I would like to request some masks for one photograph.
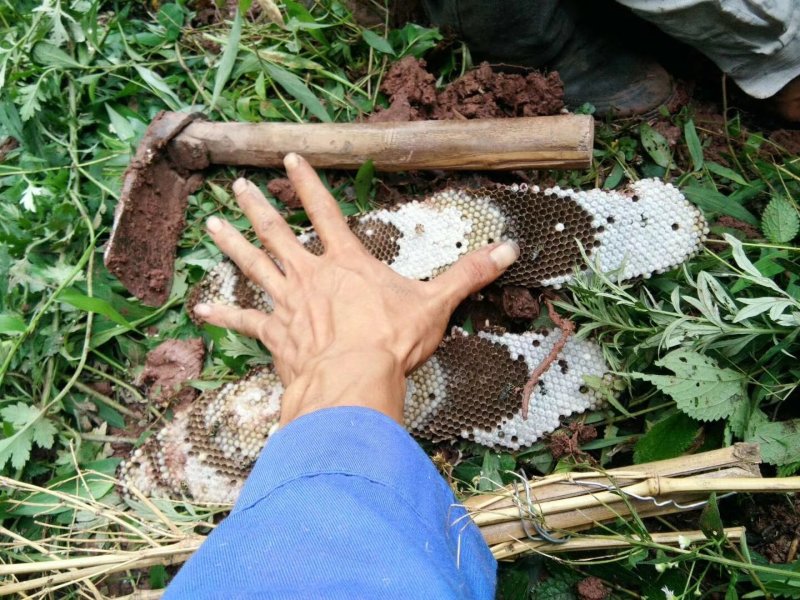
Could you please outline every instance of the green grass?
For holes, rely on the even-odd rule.
[[[192,324],[181,307],[187,290],[219,256],[200,227],[207,216],[222,211],[244,231],[248,226],[229,194],[233,170],[216,171],[190,202],[172,294],[163,308],[148,308],[133,300],[103,266],[102,259],[123,172],[144,129],[159,110],[201,110],[217,121],[352,121],[384,101],[377,90],[389,63],[405,55],[423,56],[441,39],[437,31],[411,25],[390,32],[361,30],[340,2],[321,2],[309,9],[291,0],[280,4],[284,25],[241,17],[210,26],[188,27],[193,13],[181,3],[162,3],[159,9],[132,2],[0,1],[0,142],[8,136],[19,142],[0,164],[0,443],[0,470],[7,479],[0,493],[0,561],[49,558],[49,544],[101,546],[107,550],[171,543],[218,517],[218,509],[162,502],[123,507],[112,481],[118,460],[110,455],[109,441],[124,441],[141,394],[131,383],[147,352],[165,339],[203,335],[212,344],[202,383],[235,377],[266,356],[255,342]],[[599,338],[623,388],[619,404],[585,417],[602,435],[584,446],[603,466],[642,462],[745,440],[760,441],[767,468],[785,476],[800,469],[797,399],[800,316],[800,249],[797,238],[800,163],[730,111],[721,133],[710,132],[688,108],[658,119],[676,126],[681,135],[672,146],[653,126],[633,120],[599,124],[592,170],[551,174],[561,185],[614,187],[640,177],[663,177],[679,185],[710,219],[714,241],[683,268],[642,282],[618,285],[599,275],[583,278],[562,295],[557,307],[580,324],[579,334]],[[664,586],[678,597],[800,597],[800,563],[770,566],[755,551],[716,540],[683,552],[645,542],[647,528],[637,523],[635,531],[645,539],[635,550],[592,560],[527,558],[501,569],[500,588],[504,598],[572,598],[577,580],[591,574],[603,578],[620,597],[641,594],[660,599]],[[498,454],[464,442],[453,475],[466,488],[478,477],[511,482],[509,471],[522,468],[531,474],[574,468],[575,458],[555,460],[543,441],[516,455]],[[725,404],[677,392],[674,384],[693,377],[675,366],[675,357],[687,357],[709,380],[724,382]],[[375,192],[368,167],[333,189],[348,215],[364,209]],[[168,574],[160,565],[120,576],[128,585],[160,587]],[[437,76],[447,82],[469,65],[456,50]],[[69,584],[51,595],[112,592],[101,583]],[[760,230],[761,237],[750,239],[719,217],[732,217]],[[87,384],[106,381],[114,386],[113,397]],[[709,146],[722,143],[724,159],[710,160]],[[249,172],[260,185],[277,173]],[[36,517],[34,505],[47,500],[48,514]],[[630,536],[628,524],[618,523],[609,529]],[[302,214],[294,214],[292,224],[304,225]]]

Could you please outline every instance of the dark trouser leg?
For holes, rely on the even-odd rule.
[[[605,27],[603,20],[607,3],[567,0],[511,0],[500,2],[481,0],[422,0],[433,24],[452,28],[466,43],[476,60],[540,68],[544,67],[558,72],[564,84],[565,102],[573,110],[588,102],[595,106],[598,115],[614,114],[620,116],[646,113],[668,100],[672,92],[671,79],[661,66],[627,46]]]
[[[485,60],[495,63],[504,63],[534,67],[543,67],[557,56],[572,35],[575,25],[562,0],[510,0],[501,2],[472,0],[424,0],[424,5],[430,19],[437,26],[450,28],[466,42],[476,60]]]

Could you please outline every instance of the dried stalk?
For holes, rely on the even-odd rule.
[[[523,554],[532,553],[550,554],[580,551],[589,551],[619,549],[628,548],[643,540],[638,536],[632,536],[628,539],[617,536],[601,536],[587,535],[565,541],[563,544],[552,544],[545,541],[521,540],[506,542],[492,546],[491,550],[496,560],[507,560]],[[676,546],[682,544],[704,542],[708,540],[701,531],[694,531],[653,533],[649,537],[650,541],[658,544]],[[725,536],[731,541],[739,541],[744,535],[745,527],[731,527],[724,529]]]

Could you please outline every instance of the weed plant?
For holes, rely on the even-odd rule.
[[[116,447],[139,443],[168,415],[146,406],[142,393],[132,382],[148,351],[166,339],[203,336],[211,348],[199,389],[213,387],[270,358],[256,342],[212,327],[197,328],[182,310],[186,292],[220,256],[201,227],[206,217],[222,211],[244,232],[248,226],[229,194],[233,170],[218,170],[191,199],[171,296],[161,308],[146,307],[134,300],[101,264],[124,171],[146,126],[160,110],[200,111],[217,121],[353,121],[385,101],[378,89],[388,64],[406,55],[423,57],[443,39],[438,31],[411,24],[393,30],[360,28],[341,2],[260,1],[253,8],[244,0],[233,16],[209,3],[78,0],[0,0],[0,415],[3,429],[0,441],[0,563],[13,563],[146,552],[136,570],[95,567],[41,585],[32,597],[104,597],[143,587],[157,589],[166,585],[177,544],[188,544],[211,526],[225,508],[143,499],[126,506],[115,491]],[[580,325],[578,334],[599,339],[620,383],[607,409],[584,416],[584,423],[601,428],[601,437],[582,446],[604,466],[661,459],[744,440],[759,442],[768,471],[787,476],[800,470],[800,415],[798,411],[800,304],[799,217],[800,161],[754,128],[745,128],[736,109],[726,109],[721,127],[710,130],[689,108],[648,121],[599,122],[593,168],[587,172],[552,173],[561,185],[614,187],[641,177],[660,177],[675,183],[706,213],[712,233],[705,250],[680,269],[639,282],[616,284],[601,272],[582,277],[560,296],[557,307]],[[601,577],[618,597],[679,598],[800,597],[800,562],[774,566],[747,545],[716,538],[684,548],[663,547],[648,540],[648,527],[672,527],[668,522],[645,523],[636,519],[604,527],[604,532],[637,540],[630,551],[596,557],[526,558],[501,568],[499,595],[504,598],[572,598],[575,583],[589,575]],[[521,467],[530,474],[575,469],[581,457],[555,459],[544,441],[516,455],[500,454],[466,443],[453,444],[444,465],[463,491],[475,482],[510,482]],[[333,188],[346,215],[364,211],[375,196],[374,175],[367,165],[355,178]],[[469,68],[469,54],[456,44],[438,74],[442,83]],[[719,531],[724,524],[715,503],[703,516]],[[197,21],[198,5],[218,16],[205,26]],[[248,172],[262,188],[272,172]],[[305,215],[295,211],[291,223],[306,226]],[[668,140],[659,124],[679,133]]]

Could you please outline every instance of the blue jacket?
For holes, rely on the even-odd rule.
[[[374,410],[355,407],[340,407],[316,411],[293,421],[270,437],[231,514],[220,524],[169,585],[164,600],[206,598],[369,598],[435,598],[486,599],[495,597],[496,564],[478,529],[456,502],[454,494],[417,443],[396,422]]]

